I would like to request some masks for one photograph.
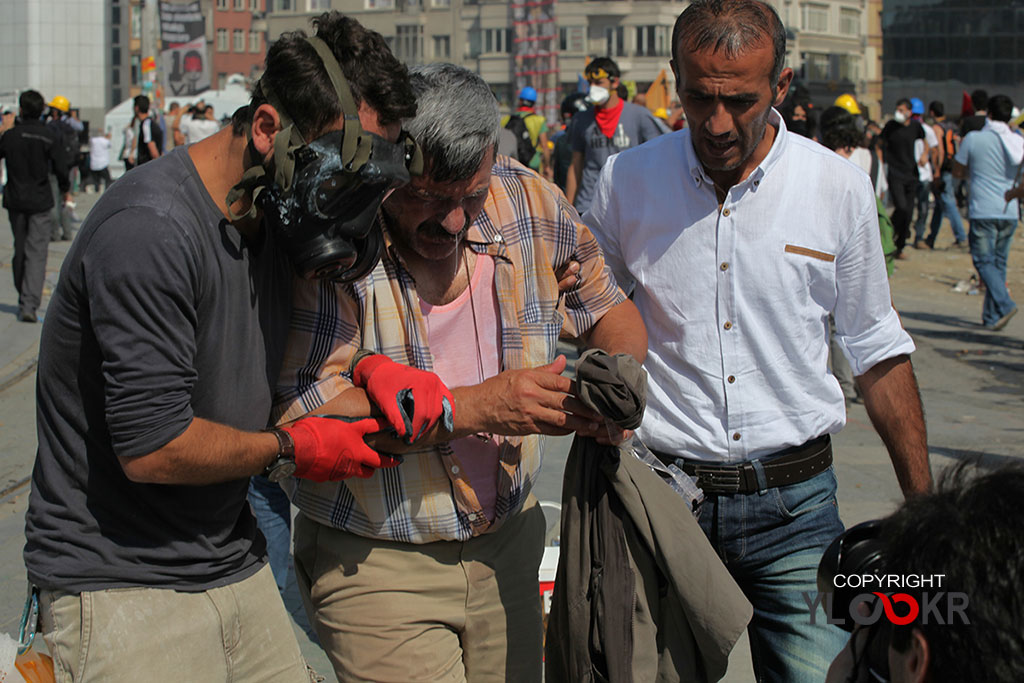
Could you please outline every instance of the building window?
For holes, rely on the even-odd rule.
[[[828,32],[829,28],[829,7],[826,5],[812,4],[806,4],[802,7],[803,13],[803,28],[807,31],[823,33]]]
[[[141,39],[142,25],[142,11],[140,7],[132,7],[130,16],[131,34],[131,38],[136,39]]]
[[[419,25],[412,25],[408,26],[396,26],[396,43],[395,56],[400,60],[410,64],[417,64],[421,62],[423,57],[423,27]]]
[[[117,66],[121,65],[121,47],[112,47],[112,65]]]
[[[292,0],[274,0],[274,6],[276,11],[292,11]]]
[[[585,49],[585,40],[586,28],[582,26],[574,26],[570,27],[559,27],[559,50],[565,52],[577,52],[582,53]]]
[[[668,56],[667,46],[668,40],[667,31],[667,27],[655,25],[636,26],[636,52],[637,56]]]
[[[250,11],[254,12],[258,12],[262,11],[261,8],[261,0],[250,0],[249,7]]]
[[[217,0],[216,7],[219,10],[227,10],[229,7],[229,0]]]
[[[445,59],[450,58],[451,54],[450,36],[446,35],[435,35],[433,38],[433,57],[436,59]]]
[[[120,28],[117,26],[112,27],[111,40],[112,44],[120,44]]]
[[[245,31],[241,29],[233,29],[233,48],[234,52],[245,52]]]
[[[249,51],[253,53],[259,53],[261,50],[261,46],[260,33],[257,31],[250,31],[249,36]]]
[[[308,0],[309,10],[312,11],[325,11],[330,9],[330,0]]]
[[[229,48],[228,40],[228,30],[223,28],[218,28],[216,31],[216,48],[218,52],[227,52]]]
[[[512,29],[485,29],[483,32],[483,38],[482,53],[510,53],[512,50]]]
[[[234,9],[237,11],[247,11],[247,0],[234,0]]]
[[[450,7],[450,0],[431,0],[431,7]]]
[[[804,63],[805,79],[809,81],[824,81],[829,80],[830,76],[829,72],[830,58],[828,54],[824,53],[804,53]]]
[[[842,35],[855,36],[860,35],[861,31],[861,14],[859,10],[850,8],[840,8],[840,21],[839,30]]]
[[[112,97],[113,103],[117,104],[122,101],[122,92],[120,88],[112,88]]]
[[[118,6],[112,6],[111,20],[112,24],[121,24],[121,8]]]
[[[115,67],[112,71],[111,81],[112,85],[120,85],[120,77],[121,69]]]
[[[369,10],[380,9],[393,9],[395,5],[393,0],[365,0],[365,9]]]
[[[624,56],[625,52],[624,47],[624,28],[620,26],[616,27],[608,27],[605,29],[606,45],[606,56]]]
[[[860,59],[858,55],[845,54],[839,55],[838,64],[839,71],[838,76],[840,80],[846,80],[855,83],[860,79]]]
[[[134,55],[130,58],[131,74],[131,85],[136,85],[139,83],[141,72],[140,56]]]

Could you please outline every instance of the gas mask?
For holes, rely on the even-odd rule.
[[[283,128],[275,137],[271,169],[257,166],[248,170],[227,195],[228,207],[250,191],[253,203],[245,216],[254,217],[258,208],[276,241],[288,255],[298,273],[307,279],[318,278],[349,282],[362,278],[376,266],[383,248],[383,237],[377,221],[378,210],[389,192],[408,183],[411,175],[422,173],[422,156],[414,141],[404,131],[396,144],[363,130],[359,120],[357,106],[337,61],[327,45],[315,36],[306,39],[315,48],[326,69],[337,94],[345,119],[344,130],[328,133],[308,143],[304,140],[277,96],[266,83],[261,83],[264,95],[280,116]],[[259,158],[249,139],[249,152]],[[232,220],[240,218],[231,212]]]
[[[609,100],[610,96],[609,90],[603,87],[595,85],[591,85],[585,99],[588,102],[595,105],[601,105],[605,103]]]

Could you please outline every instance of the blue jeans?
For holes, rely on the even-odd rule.
[[[924,239],[928,214],[931,191],[929,182],[919,182],[916,187],[916,194],[915,203],[917,211],[917,215],[915,223],[915,241]]]
[[[250,478],[248,499],[259,528],[266,540],[270,566],[279,591],[283,593],[287,584],[289,568],[291,564],[291,525],[290,502],[286,495],[279,485],[271,482],[264,477],[258,476]]]
[[[992,325],[1016,307],[1006,288],[1007,260],[1012,240],[1017,224],[1016,219],[970,219],[969,245],[974,265],[986,288],[981,321],[986,325]]]
[[[956,242],[960,243],[966,241],[962,220],[956,202],[954,181],[951,172],[942,172],[942,179],[944,183],[944,190],[936,196],[936,206],[931,220],[930,231],[927,241],[933,245],[941,226],[942,218],[945,217],[949,219]]]
[[[829,665],[847,641],[847,634],[838,627],[827,623],[820,605],[813,626],[803,592],[817,593],[817,567],[824,550],[844,529],[838,515],[835,476],[832,467],[804,482],[748,494],[711,495],[705,500],[698,520],[719,556],[754,607],[754,614],[748,629],[754,672],[758,682],[819,683],[825,679]]]

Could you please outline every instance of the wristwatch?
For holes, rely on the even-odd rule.
[[[290,434],[282,429],[275,428],[269,430],[278,440],[278,450],[276,459],[268,465],[262,474],[273,483],[279,482],[293,474],[296,468],[295,455],[295,444]]]

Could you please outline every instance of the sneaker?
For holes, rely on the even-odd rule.
[[[913,243],[914,249],[931,249],[932,247],[923,239],[918,239]]]
[[[965,240],[960,240],[954,242],[950,247],[951,249],[962,250],[969,250],[969,243]]]
[[[1016,306],[996,322],[990,325],[985,325],[986,329],[993,331],[998,331],[1005,328],[1010,319],[1017,313],[1018,309]]]
[[[18,320],[22,322],[33,323],[39,322],[38,321],[37,315],[24,310],[20,310],[18,316]]]

